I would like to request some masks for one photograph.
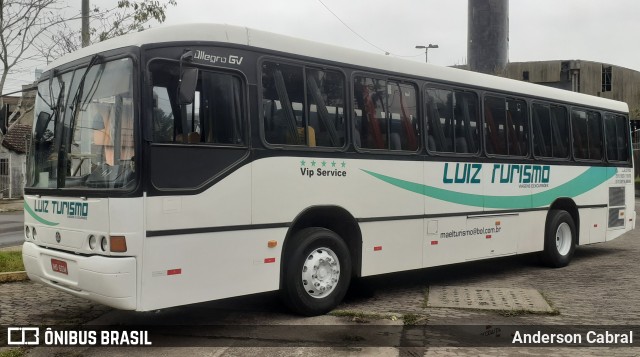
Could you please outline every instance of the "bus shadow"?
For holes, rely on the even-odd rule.
[[[422,290],[431,285],[461,285],[495,279],[505,276],[524,275],[552,269],[543,265],[537,254],[530,254],[497,258],[402,272],[398,272],[353,280],[344,300],[345,304],[365,304],[374,299],[381,292],[390,293],[401,292],[407,289],[417,289]],[[291,313],[280,300],[277,292],[267,292],[171,308],[149,312],[112,311],[106,319],[97,319],[93,324],[187,325],[230,324],[265,321],[275,319],[285,324],[300,318]],[[608,256],[620,253],[620,249],[598,246],[577,248],[572,264],[587,264],[589,260],[604,259]]]
[[[476,282],[489,279],[494,280],[506,275],[513,276],[534,273],[538,270],[542,272],[555,269],[544,265],[537,252],[521,255],[482,260],[402,272],[397,272],[354,280],[345,298],[346,303],[363,302],[367,299],[372,298],[380,291],[390,292],[410,288],[426,287],[434,285],[464,285],[470,282]],[[605,259],[605,257],[620,253],[620,249],[601,246],[579,247],[575,252],[571,264],[578,264],[597,259]]]

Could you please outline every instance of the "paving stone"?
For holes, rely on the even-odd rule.
[[[498,310],[512,310],[538,312],[552,312],[553,310],[544,299],[542,295],[534,289],[504,288],[474,287],[454,286],[429,286],[428,307],[470,308],[475,309]]]

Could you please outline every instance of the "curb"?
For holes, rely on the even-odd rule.
[[[17,282],[22,281],[29,280],[26,271],[17,271],[19,272],[14,272],[0,273],[0,283]]]

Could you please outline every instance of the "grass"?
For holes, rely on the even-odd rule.
[[[331,312],[330,311],[329,315],[340,317],[351,317],[354,321],[362,323],[366,323],[372,320],[391,319],[396,315],[391,314],[387,314],[371,313],[359,311],[347,310],[335,310]]]
[[[10,348],[12,349],[0,350],[0,357],[22,357],[25,355],[25,351],[23,349],[19,348]]]
[[[399,319],[402,319],[404,325],[408,325],[408,326],[424,324],[426,317],[418,314],[409,314],[399,315],[391,313],[372,313],[359,311],[347,310],[334,310],[328,314],[330,315],[340,317],[348,317],[352,318],[352,321],[360,323],[368,323],[372,320],[383,320],[383,319],[395,321]]]
[[[426,317],[421,315],[415,314],[404,314],[403,317],[403,324],[407,326],[409,326],[422,325],[426,323]]]
[[[493,311],[502,316],[507,317],[512,317],[530,314],[531,315],[540,315],[555,316],[560,315],[560,312],[552,307],[552,311],[535,311],[522,309],[506,310],[481,310],[484,311]]]
[[[24,271],[24,266],[22,260],[22,253],[19,251],[9,251],[5,252],[0,252],[0,273],[9,272],[20,271]]]

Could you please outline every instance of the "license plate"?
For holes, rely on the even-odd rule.
[[[59,273],[63,274],[68,275],[67,262],[56,259],[51,259],[52,270]]]

